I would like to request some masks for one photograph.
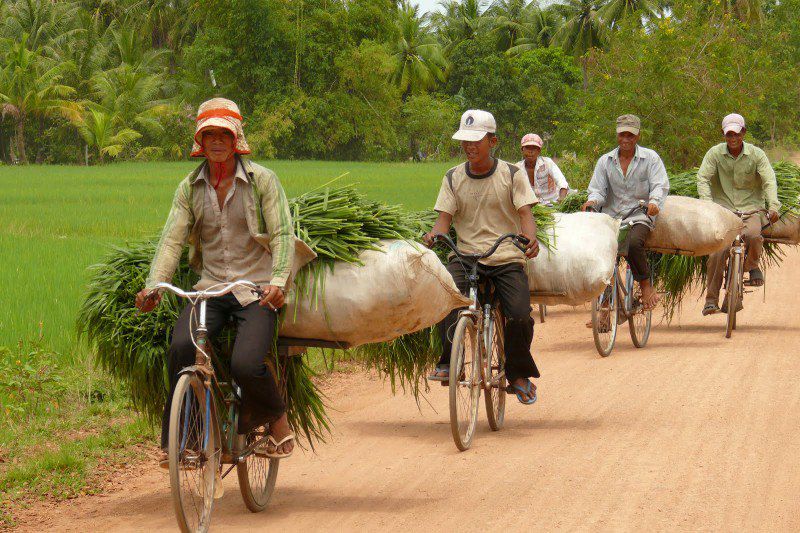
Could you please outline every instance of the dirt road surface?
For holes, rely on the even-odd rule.
[[[604,360],[595,353],[590,332],[583,325],[589,315],[587,309],[553,308],[545,324],[536,326],[535,353],[542,372],[539,403],[530,408],[509,400],[506,427],[496,434],[489,430],[483,413],[472,450],[458,453],[449,434],[446,388],[434,387],[420,411],[411,397],[391,394],[388,384],[360,373],[338,377],[326,389],[332,400],[333,436],[314,453],[299,453],[281,465],[276,493],[266,513],[250,514],[244,507],[233,475],[225,481],[226,495],[215,506],[212,531],[488,530],[509,527],[513,530],[728,530],[800,531],[800,319],[800,252],[791,249],[782,267],[767,271],[766,303],[762,289],[748,295],[733,340],[724,339],[724,315],[702,318],[699,301],[691,297],[674,323],[655,327],[648,348],[636,350],[623,325],[615,352]],[[86,497],[21,515],[24,531],[173,531],[175,527],[166,473],[152,466],[111,494]]]

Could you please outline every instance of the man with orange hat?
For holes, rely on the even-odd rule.
[[[521,169],[525,169],[530,183],[537,197],[544,204],[552,205],[563,200],[569,192],[569,186],[563,173],[552,159],[541,155],[543,142],[540,136],[529,132],[521,139],[521,148],[524,159],[518,162],[516,166]]]
[[[276,174],[242,157],[250,152],[242,127],[242,117],[235,103],[223,98],[213,98],[199,106],[192,156],[205,158],[203,162],[180,183],[155,253],[144,289],[137,294],[135,305],[144,312],[152,310],[161,298],[152,291],[158,282],[171,282],[186,243],[190,243],[190,264],[201,275],[195,290],[204,290],[216,284],[248,279],[262,287],[263,295],[260,299],[250,291],[241,289],[224,296],[207,300],[207,326],[210,337],[216,336],[231,319],[238,325],[231,361],[231,372],[242,393],[242,410],[239,421],[238,433],[246,434],[268,423],[270,436],[264,454],[278,459],[292,454],[294,437],[288,424],[285,405],[274,377],[265,364],[266,357],[272,347],[277,327],[277,310],[283,305],[294,259],[295,239],[287,200]],[[196,350],[191,335],[191,305],[186,305],[173,328],[169,353],[170,399],[182,368],[194,364]],[[161,448],[167,450],[170,404],[167,400],[162,420]],[[168,468],[166,453],[160,463]]]
[[[711,201],[731,210],[744,212],[768,208],[767,218],[773,223],[778,221],[780,205],[777,195],[777,185],[775,173],[764,151],[743,140],[747,130],[744,119],[739,113],[726,115],[722,122],[722,132],[726,141],[711,148],[706,154],[697,174],[697,188],[700,199]],[[762,225],[764,221],[760,215],[753,215],[744,220],[745,226],[743,234],[747,249],[744,268],[750,275],[745,284],[751,286],[763,286],[765,276],[758,266],[763,249]],[[723,279],[729,250],[726,248],[708,257],[707,276],[708,283],[706,299],[702,314],[707,315],[719,312],[718,299]],[[741,301],[737,305],[737,311],[744,307]],[[727,313],[726,300],[721,311]]]

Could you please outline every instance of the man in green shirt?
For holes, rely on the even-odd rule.
[[[767,219],[775,223],[779,217],[780,203],[777,196],[777,185],[774,171],[764,151],[753,145],[743,141],[746,131],[744,118],[737,114],[730,114],[723,119],[722,126],[725,142],[715,146],[708,151],[697,174],[697,186],[700,199],[711,201],[733,211],[751,211],[768,207]],[[747,248],[744,269],[749,272],[749,279],[746,284],[752,286],[763,286],[764,274],[758,267],[763,248],[762,225],[764,221],[761,215],[753,215],[744,220],[745,226],[743,235]],[[719,312],[718,300],[729,252],[727,248],[709,256],[707,272],[708,285],[703,315]],[[742,302],[738,302],[738,309],[742,309]],[[723,312],[728,312],[723,303]]]

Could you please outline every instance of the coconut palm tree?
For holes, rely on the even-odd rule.
[[[24,134],[26,123],[30,118],[39,118],[57,115],[66,115],[75,110],[75,104],[65,99],[75,93],[74,88],[62,83],[65,72],[73,66],[67,62],[56,62],[43,55],[38,48],[32,50],[28,48],[28,35],[24,33],[19,41],[6,40],[5,44],[7,51],[0,65],[0,104],[4,113],[13,117],[15,122],[15,138],[14,143],[17,156],[21,163],[27,163]]]
[[[565,0],[563,4],[558,4],[556,8],[566,19],[564,24],[555,36],[555,40],[569,53],[581,59],[581,63],[583,75],[583,86],[584,90],[588,88],[587,53],[593,48],[602,48],[604,44],[606,27],[600,14],[601,9],[605,6],[601,0]]]
[[[534,18],[534,13],[537,9],[536,3],[525,0],[495,0],[486,13],[492,20],[493,32],[499,35],[498,45],[503,50],[508,50],[518,44],[518,40],[529,34]]]
[[[115,158],[132,142],[141,137],[140,133],[129,128],[119,127],[120,120],[118,116],[99,107],[90,107],[83,113],[73,118],[73,123],[89,148],[96,150],[99,163],[104,162],[106,156]]]
[[[610,27],[614,27],[623,19],[630,17],[636,19],[641,23],[644,17],[653,17],[656,11],[656,6],[649,0],[609,0],[600,11],[600,14],[606,24]]]
[[[563,24],[563,18],[551,7],[543,8],[535,7],[531,10],[530,21],[524,28],[524,31],[522,36],[516,40],[515,46],[509,48],[508,53],[514,55],[536,48],[550,46],[553,42],[555,36]]]
[[[474,38],[477,34],[490,30],[491,18],[486,14],[487,0],[442,0],[440,4],[442,11],[431,14],[430,21],[435,28],[440,42],[444,45],[446,56],[457,45],[465,40]]]
[[[404,102],[413,93],[434,89],[438,83],[444,81],[448,63],[438,42],[426,24],[425,18],[419,15],[417,6],[402,2],[398,14],[397,26],[399,37],[395,43],[392,58],[394,66],[390,79],[400,90]]]

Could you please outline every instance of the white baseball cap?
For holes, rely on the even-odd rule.
[[[492,114],[486,111],[480,110],[467,110],[461,117],[459,129],[451,138],[461,141],[478,141],[485,137],[487,133],[496,133],[496,122]]]
[[[744,117],[739,114],[733,113],[724,117],[722,121],[722,127],[723,133],[727,134],[730,131],[737,133],[741,132],[741,130],[746,128]]]

